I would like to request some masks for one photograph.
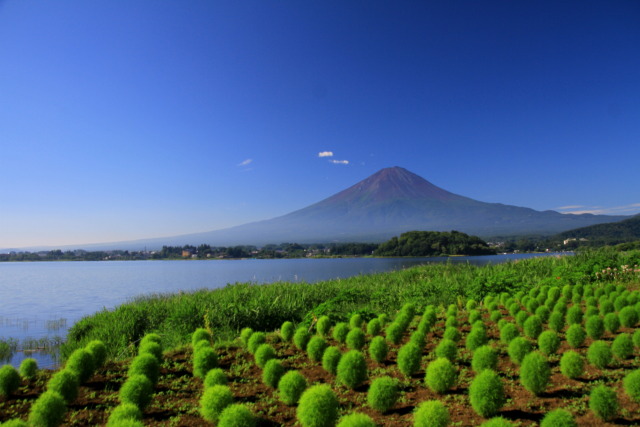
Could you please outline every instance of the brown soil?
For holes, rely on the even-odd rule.
[[[639,358],[616,362],[611,368],[603,371],[588,366],[585,375],[576,381],[566,378],[559,373],[558,356],[551,356],[552,376],[550,384],[543,396],[534,396],[519,383],[518,367],[509,360],[505,347],[499,340],[495,324],[486,319],[490,337],[502,356],[497,370],[503,379],[508,400],[498,415],[522,426],[537,425],[547,412],[558,407],[571,411],[580,426],[640,425],[640,405],[627,397],[622,388],[622,377],[639,366]],[[468,326],[460,326],[464,337],[459,343],[458,367],[459,375],[457,385],[445,394],[439,396],[424,385],[425,367],[434,358],[433,350],[442,338],[443,324],[441,320],[428,335],[421,371],[410,378],[403,377],[395,364],[398,347],[391,345],[388,361],[383,364],[368,361],[370,379],[387,374],[400,380],[402,394],[396,406],[386,414],[377,413],[366,405],[367,391],[370,381],[355,390],[351,390],[337,383],[335,377],[323,370],[320,363],[312,361],[292,344],[280,342],[274,334],[267,340],[276,348],[279,358],[287,369],[298,369],[310,383],[329,383],[339,398],[341,415],[356,411],[368,414],[377,424],[385,426],[412,426],[414,409],[425,400],[438,399],[444,402],[450,413],[452,425],[463,426],[479,425],[485,420],[474,412],[470,405],[467,391],[474,374],[470,365],[471,353],[464,348],[464,339],[469,330]],[[195,426],[212,425],[201,418],[198,412],[198,402],[203,390],[202,381],[191,376],[190,349],[179,349],[166,354],[153,402],[144,411],[144,424],[155,426]],[[261,382],[261,371],[255,364],[251,355],[241,347],[218,348],[220,366],[228,375],[229,383],[236,400],[247,404],[258,418],[260,426],[296,425],[296,408],[287,406],[279,401],[277,392]],[[118,403],[118,388],[125,381],[128,362],[110,362],[81,387],[78,399],[69,405],[64,424],[75,426],[92,426],[106,423],[109,413]],[[26,419],[32,402],[38,397],[52,372],[43,370],[37,379],[30,382],[24,380],[19,390],[8,398],[0,397],[0,422],[17,417]],[[619,417],[608,423],[596,417],[588,407],[588,395],[592,387],[598,384],[607,384],[618,392],[621,409]],[[347,351],[345,347],[328,338],[329,343]],[[584,355],[590,340],[578,351]],[[569,349],[564,341],[559,353]],[[611,341],[613,336],[607,333],[603,339]]]

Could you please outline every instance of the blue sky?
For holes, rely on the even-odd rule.
[[[349,1],[60,1],[0,0],[0,248],[116,241],[207,231],[281,215],[328,197],[387,166],[402,166],[449,191],[483,201],[563,211],[633,214],[640,212],[640,3],[636,1],[437,1],[415,2]]]

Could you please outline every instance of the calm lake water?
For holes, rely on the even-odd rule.
[[[502,262],[542,255],[520,254],[470,257],[436,258],[350,258],[338,259],[228,260],[67,262],[30,262],[0,263],[0,339],[19,342],[18,348],[40,347],[64,339],[68,329],[79,319],[104,308],[109,309],[140,295],[194,290],[204,288],[213,289],[237,282],[269,283],[278,281],[309,282],[394,270],[432,262],[468,262],[479,265]],[[0,363],[9,362],[17,367],[25,357],[36,357],[41,367],[56,367],[56,356],[41,352],[15,351],[10,355],[0,356]]]

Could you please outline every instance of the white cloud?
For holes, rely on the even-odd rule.
[[[349,162],[348,160],[329,160],[331,163],[336,164],[342,164],[346,165],[350,163]]]
[[[249,158],[250,159],[247,159],[238,164],[238,166],[246,166],[250,164],[251,162],[252,164],[253,159]]]
[[[626,205],[613,207],[591,206],[574,205],[555,208],[560,212],[566,214],[583,214],[606,215],[632,215],[640,212],[640,203],[634,203]]]
[[[318,157],[331,157],[335,154],[333,152],[329,151],[318,152]]]

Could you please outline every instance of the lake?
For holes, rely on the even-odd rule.
[[[527,258],[544,254],[511,254],[494,256],[419,258],[351,258],[263,260],[255,259],[233,260],[53,262],[14,262],[0,263],[0,339],[17,343],[19,348],[44,348],[63,340],[69,327],[82,317],[103,309],[110,309],[139,295],[195,290],[204,288],[213,289],[237,282],[269,283],[278,281],[311,282],[395,270],[433,262],[467,262],[478,265]],[[42,351],[15,351],[0,358],[0,363],[8,362],[17,367],[25,357],[35,357],[41,367],[56,367],[55,348],[52,355]]]

